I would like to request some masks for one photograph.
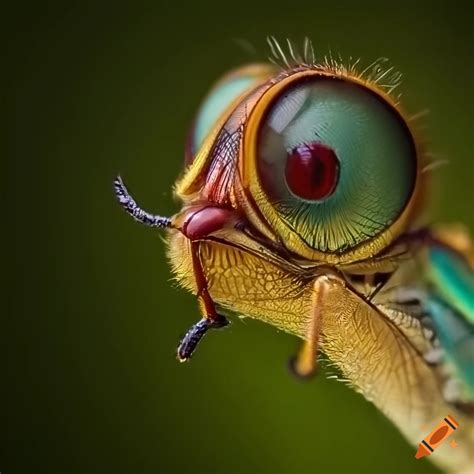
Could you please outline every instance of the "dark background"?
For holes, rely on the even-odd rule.
[[[473,229],[473,187],[472,13],[460,2],[412,2],[404,8],[397,3],[292,2],[277,0],[271,3],[248,2],[130,2],[127,6],[62,3],[17,4],[16,12],[5,12],[7,104],[14,106],[8,120],[7,177],[3,201],[3,232],[10,242],[6,249],[5,295],[2,316],[6,353],[3,358],[0,472],[16,472],[271,472],[275,473],[310,472],[437,472],[426,460],[414,461],[414,450],[372,406],[342,384],[325,378],[324,374],[309,383],[296,382],[285,370],[287,358],[298,348],[298,340],[255,321],[235,322],[229,330],[207,337],[191,364],[179,365],[173,356],[179,336],[199,317],[194,297],[173,287],[159,234],[133,223],[114,202],[111,179],[120,171],[144,208],[167,215],[178,209],[170,189],[182,166],[185,134],[193,115],[211,83],[230,68],[267,57],[266,35],[299,40],[309,34],[321,56],[330,48],[344,57],[361,56],[363,65],[385,55],[404,73],[404,105],[412,114],[429,107],[431,113],[424,121],[430,150],[451,161],[435,173],[439,184],[432,206],[435,219],[466,222]],[[249,41],[258,52],[250,55],[241,41]]]

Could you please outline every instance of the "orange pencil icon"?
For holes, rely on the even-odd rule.
[[[459,423],[450,415],[448,415],[438,424],[428,436],[423,439],[419,445],[418,449],[414,458],[418,459],[429,455],[441,444],[459,427]]]

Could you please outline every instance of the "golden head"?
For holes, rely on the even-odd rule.
[[[348,263],[363,260],[379,253],[413,225],[424,186],[421,170],[421,150],[393,92],[399,78],[391,69],[383,69],[378,63],[359,73],[354,65],[344,66],[331,59],[318,64],[307,50],[305,57],[297,57],[292,50],[292,63],[284,57],[284,68],[267,64],[247,66],[232,72],[216,84],[200,109],[189,136],[187,154],[187,169],[176,187],[176,194],[187,204],[203,201],[233,209],[270,242],[301,259],[332,264]]]

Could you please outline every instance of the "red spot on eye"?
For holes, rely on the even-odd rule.
[[[335,153],[332,149],[320,143],[310,143],[301,145],[293,149],[288,155],[285,172],[287,183],[292,193],[304,199],[311,200],[320,200],[331,195],[335,188],[339,177],[339,162]]]

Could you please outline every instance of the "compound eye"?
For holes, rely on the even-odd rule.
[[[232,71],[224,76],[211,90],[200,106],[188,135],[185,154],[185,160],[186,164],[190,164],[203,144],[206,138],[219,120],[240,97],[242,97],[272,72],[274,68],[264,64],[255,64]]]
[[[367,87],[345,79],[323,76],[312,76],[295,82],[273,99],[259,124],[257,151],[257,164],[258,176],[262,189],[281,220],[315,250],[330,252],[343,252],[373,238],[389,227],[403,211],[413,193],[417,171],[416,149],[412,135],[401,115],[386,99]]]

